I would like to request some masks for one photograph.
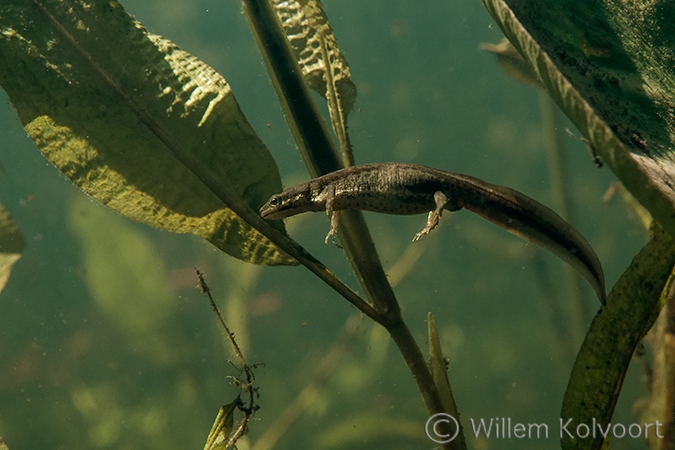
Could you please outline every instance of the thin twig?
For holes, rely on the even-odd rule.
[[[237,356],[240,360],[245,370],[249,369],[247,364],[238,344],[235,339],[233,333],[229,329],[224,320],[219,309],[216,304],[211,294],[211,292],[204,279],[203,274],[197,267],[195,270],[199,283],[198,287],[201,293],[206,294],[212,307],[218,318],[222,326],[225,330],[228,338],[234,349]]]
[[[206,283],[203,274],[199,269],[195,267],[195,271],[198,279],[198,288],[202,294],[206,294],[213,310],[216,314],[222,327],[225,331],[228,339],[232,346],[237,357],[240,361],[242,365],[241,370],[246,374],[246,383],[243,383],[237,378],[233,376],[234,384],[248,394],[248,406],[243,402],[239,395],[235,401],[239,410],[243,412],[244,416],[237,429],[229,438],[226,448],[232,448],[236,444],[237,440],[247,432],[247,425],[251,415],[260,408],[255,403],[257,388],[253,386],[255,379],[252,367],[248,365],[234,335],[230,330],[225,321],[211,294],[211,290]]]

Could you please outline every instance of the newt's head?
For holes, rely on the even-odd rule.
[[[279,194],[273,195],[260,209],[260,215],[266,219],[279,219],[314,210],[308,186],[303,184],[289,188]]]

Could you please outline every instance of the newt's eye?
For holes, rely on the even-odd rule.
[[[270,200],[270,205],[275,206],[279,206],[281,203],[281,201],[279,197],[275,197],[271,199]]]

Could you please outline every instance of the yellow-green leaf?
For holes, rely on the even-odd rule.
[[[347,130],[347,116],[356,101],[356,87],[352,81],[349,65],[340,50],[336,39],[320,0],[273,0],[272,3],[283,30],[291,45],[304,78],[310,87],[326,99],[333,129],[339,141],[345,165],[353,165],[353,158]]]
[[[563,402],[561,417],[565,428],[574,439],[561,429],[562,448],[566,450],[600,449],[604,441],[600,431],[605,430],[611,419],[628,366],[636,346],[656,320],[661,304],[661,297],[675,263],[675,243],[667,232],[659,230],[635,258],[616,284],[607,299],[607,306],[602,308],[594,319],[577,356]],[[576,434],[576,428],[581,422],[591,429],[595,428],[595,438],[580,439]]]
[[[675,2],[631,2],[568,0],[540,2],[528,0],[481,0],[511,42],[532,68],[540,82],[626,187],[665,229],[675,235],[675,84],[675,67],[672,56],[675,52]]]
[[[274,161],[243,115],[225,79],[207,65],[169,41],[149,32],[130,17],[116,1],[46,0],[5,0],[0,7],[0,84],[9,96],[29,134],[46,157],[80,188],[96,199],[130,218],[170,232],[193,234],[205,238],[222,250],[240,259],[260,264],[290,264],[294,261],[253,228],[246,216],[263,204],[270,195],[281,190],[280,177]],[[283,231],[283,225],[279,220],[274,226]]]
[[[280,20],[283,29],[296,55],[303,74],[309,85],[322,96],[326,97],[327,86],[329,78],[335,86],[331,87],[337,90],[343,102],[344,112],[349,112],[353,107],[356,96],[356,88],[352,80],[349,66],[344,56],[340,51],[336,38],[323,8],[319,0],[273,0],[274,8]]]
[[[23,236],[17,225],[12,219],[8,211],[0,204],[0,293],[8,281],[13,266],[20,257],[25,244]]]
[[[232,435],[234,420],[233,422],[234,415],[238,402],[234,401],[232,403],[222,406],[219,411],[207,439],[204,450],[227,450],[227,445]]]

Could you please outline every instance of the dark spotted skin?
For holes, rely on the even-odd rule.
[[[434,193],[439,190],[446,191],[449,199],[460,199],[459,195],[452,195],[455,189],[437,176],[449,173],[423,166],[398,163],[360,165],[340,170],[289,188],[280,194],[273,196],[259,211],[265,219],[278,219],[310,211],[326,211],[326,199],[320,198],[326,186],[332,185],[335,189],[333,204],[333,210],[353,209],[400,215],[411,215],[424,213],[435,209]],[[453,208],[448,204],[446,209],[453,210],[462,209],[459,205]],[[469,179],[464,175],[454,174]]]
[[[455,211],[465,208],[517,235],[553,253],[574,267],[589,280],[603,304],[605,296],[604,277],[600,261],[591,246],[575,229],[549,208],[517,191],[506,187],[490,184],[474,177],[419,165],[399,163],[380,163],[355,166],[333,172],[287,189],[281,193],[273,196],[259,211],[265,219],[278,219],[310,211],[324,211],[335,212],[346,209],[361,210],[400,215],[419,214],[440,209]],[[438,192],[444,194],[445,203],[437,205],[433,195]]]

